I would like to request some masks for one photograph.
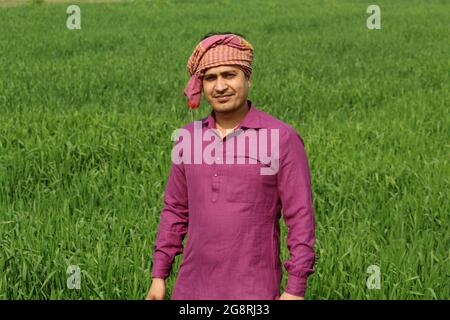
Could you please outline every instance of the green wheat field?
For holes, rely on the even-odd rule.
[[[255,47],[253,81],[249,97],[257,107],[292,125],[304,139],[311,170],[316,221],[316,272],[309,280],[306,299],[450,299],[450,171],[449,160],[450,114],[450,3],[446,1],[334,1],[328,0],[244,1],[220,0],[210,1],[135,1],[115,3],[91,3],[72,1],[81,8],[81,30],[69,30],[66,26],[68,3],[5,1],[0,2],[0,299],[144,299],[151,284],[152,251],[163,203],[163,194],[170,164],[171,132],[192,120],[182,93],[188,77],[185,63],[198,41],[209,31],[230,31],[244,34]],[[367,29],[367,7],[374,3],[381,7],[381,30]],[[67,268],[72,265],[80,267],[80,289],[69,289]],[[380,267],[380,289],[368,289],[368,267]],[[178,255],[167,285],[169,299],[182,255]],[[193,115],[198,120],[211,110],[205,99]],[[284,240],[287,231],[282,219],[282,261],[290,256]],[[281,287],[286,285],[286,270]]]

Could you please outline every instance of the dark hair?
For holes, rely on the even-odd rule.
[[[247,40],[244,35],[240,34],[241,33],[231,32],[210,32],[203,36],[203,38],[199,41],[201,41],[211,36],[216,35],[233,34],[241,37],[245,39],[246,40]]]

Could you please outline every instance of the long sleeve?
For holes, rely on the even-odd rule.
[[[278,189],[280,196],[282,207],[283,216],[288,229],[286,242],[291,257],[283,263],[288,273],[288,278],[285,292],[299,296],[304,296],[307,284],[307,277],[314,272],[315,254],[314,248],[315,240],[315,214],[312,202],[311,180],[308,162],[303,140],[293,128],[290,128],[280,142],[280,166],[278,174]]]
[[[170,275],[175,256],[183,252],[183,240],[187,232],[189,216],[188,203],[188,195],[184,167],[183,163],[177,164],[172,162],[164,195],[164,206],[161,213],[157,237],[154,244],[152,277],[162,278],[165,279]]]

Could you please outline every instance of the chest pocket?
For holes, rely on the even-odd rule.
[[[277,174],[264,175],[261,171],[262,168],[267,168],[263,170],[271,170],[271,164],[258,161],[254,164],[249,162],[247,157],[245,164],[234,163],[227,166],[226,183],[225,189],[226,193],[225,198],[227,202],[236,203],[256,203],[263,204],[272,202],[277,195]]]

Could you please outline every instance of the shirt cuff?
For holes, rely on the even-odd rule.
[[[305,277],[299,277],[289,274],[288,277],[287,284],[284,291],[292,295],[304,297],[305,295],[306,288],[307,284],[307,276]]]
[[[155,259],[153,262],[152,274],[152,278],[160,278],[165,279],[170,276],[171,270],[171,264],[167,263],[166,261],[162,260]]]

